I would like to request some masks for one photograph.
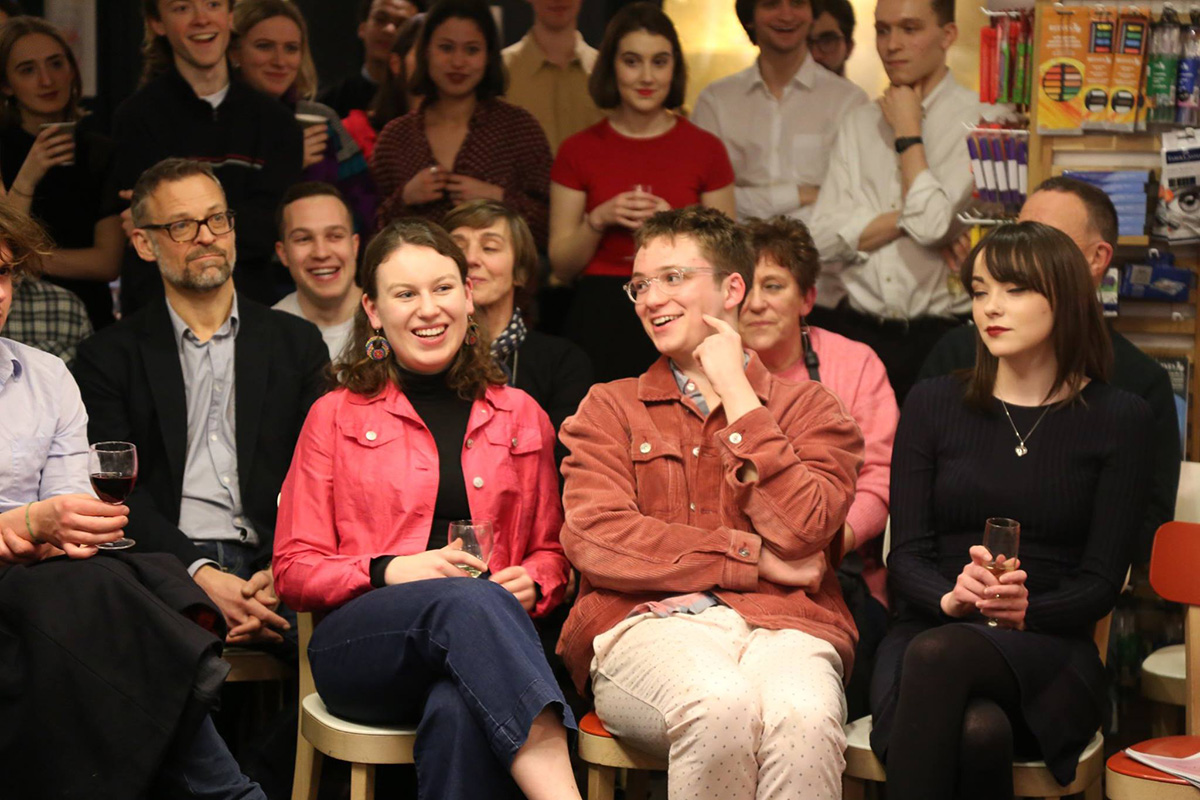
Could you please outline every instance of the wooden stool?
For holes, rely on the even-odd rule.
[[[632,772],[626,797],[644,800],[644,771],[666,771],[667,761],[622,744],[606,730],[596,713],[592,710],[579,721],[578,750],[580,757],[588,766],[587,800],[614,800],[617,769],[638,770],[636,781]]]

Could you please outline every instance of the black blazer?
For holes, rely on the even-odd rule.
[[[139,478],[128,500],[130,519],[125,533],[138,542],[138,552],[166,552],[176,555],[186,567],[203,556],[178,526],[187,444],[187,412],[183,374],[165,299],[160,297],[141,310],[81,342],[73,370],[89,415],[89,441],[131,441],[138,447]],[[317,328],[302,318],[270,309],[239,295],[239,328],[235,342],[235,421],[239,482],[244,509],[260,538],[260,548],[254,559],[259,569],[271,558],[278,497],[303,422],[312,403],[324,392],[328,352]]]

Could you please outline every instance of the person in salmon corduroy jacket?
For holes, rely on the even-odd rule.
[[[564,461],[566,522],[560,536],[567,555],[581,573],[580,592],[558,647],[581,691],[590,683],[599,717],[613,734],[641,749],[669,757],[670,798],[840,798],[845,745],[843,681],[851,670],[856,632],[832,568],[840,554],[841,534],[863,455],[862,433],[836,397],[818,382],[799,384],[774,379],[756,355],[745,350],[737,331],[738,310],[752,279],[755,259],[746,234],[717,210],[692,207],[658,213],[642,225],[628,295],[661,357],[640,377],[595,386],[560,434],[571,455]]]

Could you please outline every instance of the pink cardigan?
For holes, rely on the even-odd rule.
[[[881,535],[887,525],[892,448],[899,417],[899,410],[882,361],[869,346],[823,329],[812,327],[810,331],[810,341],[820,360],[820,381],[836,394],[859,426],[865,442],[864,460],[856,485],[856,496],[847,516],[847,522],[855,532],[857,548]],[[790,368],[776,373],[776,377],[799,382],[810,380],[802,359]],[[869,564],[867,579],[873,594],[883,602],[882,567],[871,568]]]
[[[299,612],[333,609],[370,590],[369,561],[381,555],[410,555],[424,551],[428,541],[438,483],[438,453],[432,436],[402,391],[393,384],[372,399],[339,388],[316,401],[305,422],[282,491],[275,537],[273,569],[277,591],[286,604]],[[472,517],[494,520],[494,549],[488,565],[494,572],[511,565],[523,565],[542,591],[533,616],[542,616],[563,599],[569,567],[558,538],[563,519],[554,454],[555,433],[546,415],[528,395],[514,388],[493,386],[473,404],[461,457]]]

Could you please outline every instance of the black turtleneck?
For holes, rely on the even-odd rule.
[[[447,545],[449,524],[453,521],[469,519],[471,515],[461,459],[472,402],[464,399],[446,385],[446,372],[429,375],[420,374],[401,369],[402,389],[419,417],[431,433],[437,450],[439,469],[438,488],[430,534],[426,550],[439,549]],[[383,578],[387,565],[394,556],[386,556],[372,559],[370,570],[372,586],[380,587],[385,585]]]

